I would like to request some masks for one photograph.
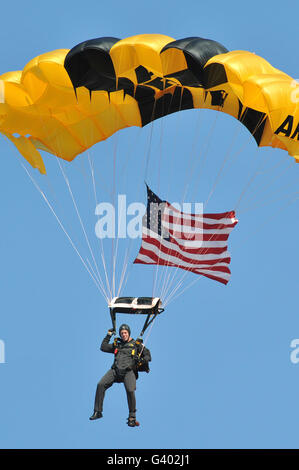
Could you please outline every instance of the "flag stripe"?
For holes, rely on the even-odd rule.
[[[207,240],[189,240],[177,239],[173,237],[170,237],[173,243],[177,244],[179,246],[184,249],[191,249],[196,250],[199,248],[205,248],[203,249],[210,248],[227,248],[226,240],[216,240],[210,235]],[[143,234],[143,238],[149,237],[157,239],[161,242],[167,239],[164,236],[164,239],[156,233],[147,228],[143,228],[142,232]]]
[[[187,218],[183,215],[179,213],[174,215],[172,212],[166,212],[166,208],[163,213],[163,218],[165,222],[172,223],[178,223],[182,224],[186,226],[196,226],[204,228],[222,228],[222,226],[231,227],[233,228],[237,223],[237,221],[234,216],[230,218],[222,218],[216,221],[212,219],[206,218],[201,216],[197,218]]]
[[[213,270],[217,270],[230,273],[229,269],[227,266],[228,263],[223,260],[219,261],[216,263],[210,263],[202,261],[200,266],[200,263],[194,260],[183,259],[181,256],[179,259],[181,267],[193,269],[197,267],[201,269],[205,269],[205,268]],[[144,247],[141,247],[139,253],[139,254],[148,256],[149,258],[154,259],[158,265],[160,259],[166,262],[174,264],[178,262],[178,258],[170,254],[160,253],[156,246],[149,250]]]
[[[175,207],[170,204],[166,202],[165,213],[166,214],[170,213],[174,213],[181,214],[182,217],[186,219],[197,219],[201,218],[208,219],[212,219],[213,221],[218,220],[218,221],[222,219],[229,219],[235,218],[235,211],[230,211],[222,213],[208,214],[210,213],[198,214],[190,214],[181,212],[175,208]]]
[[[177,239],[192,241],[192,240],[200,242],[201,241],[210,241],[212,240],[225,241],[228,239],[229,235],[222,232],[216,233],[216,231],[201,231],[196,233],[194,232],[182,232],[182,230],[176,230],[168,229],[169,234]]]
[[[156,264],[163,265],[169,267],[178,267],[194,273],[199,274],[212,279],[220,282],[224,284],[228,283],[230,277],[230,273],[221,273],[221,275],[217,276],[216,273],[208,270],[203,270],[205,269],[200,270],[195,268],[186,268],[178,264],[169,263],[163,259],[159,259],[159,263],[156,262],[156,260],[150,258],[143,255],[139,256],[141,257],[138,256],[134,262],[136,264],[147,264],[158,265]]]
[[[201,234],[201,233],[208,234],[230,234],[234,227],[235,226],[229,227],[226,225],[222,225],[221,229],[221,225],[217,225],[216,228],[211,228],[209,225],[205,227],[201,225],[194,226],[192,225],[183,225],[179,223],[178,224],[176,220],[176,223],[168,223],[167,221],[163,220],[163,226],[169,230],[176,231],[180,233]]]
[[[149,250],[153,250],[157,255],[159,251],[164,254],[178,257],[183,260],[190,263],[203,263],[214,264],[218,262],[230,262],[230,255],[228,251],[226,251],[220,255],[208,254],[200,255],[202,254],[193,254],[191,257],[190,254],[183,251],[179,249],[176,245],[169,243],[165,244],[161,244],[158,240],[154,239],[148,239],[143,241],[140,251],[140,253],[142,249]]]
[[[229,219],[227,222],[221,221],[221,223],[213,223],[203,222],[203,220],[187,220],[182,218],[178,216],[177,217],[169,216],[163,216],[163,220],[165,224],[169,224],[170,227],[176,224],[181,226],[184,225],[185,230],[189,227],[195,228],[199,228],[205,230],[221,230],[224,228],[229,229],[229,228],[233,229],[238,222],[232,222],[232,219]]]

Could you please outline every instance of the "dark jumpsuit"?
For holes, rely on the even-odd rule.
[[[135,340],[124,342],[121,338],[117,338],[115,342],[111,344],[109,344],[111,337],[108,333],[103,340],[101,346],[101,351],[115,354],[115,359],[112,366],[99,382],[97,386],[94,409],[96,411],[102,412],[103,408],[103,403],[106,390],[116,382],[124,384],[127,396],[129,412],[129,417],[136,417],[136,400],[135,396],[136,384],[136,376],[138,377],[136,365],[136,358],[141,344],[137,345]],[[151,359],[150,351],[147,348],[143,348],[141,358],[148,363]]]

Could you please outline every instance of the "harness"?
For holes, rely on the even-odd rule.
[[[140,360],[144,349],[144,346],[141,339],[139,339],[132,341],[128,342],[128,346],[132,347],[131,348],[131,358],[134,359],[134,366],[133,370],[138,377],[138,372],[149,372],[150,368],[149,370],[148,362],[143,362]],[[114,353],[115,359],[117,355],[120,347],[123,343],[120,338],[116,337],[113,342],[114,349]]]

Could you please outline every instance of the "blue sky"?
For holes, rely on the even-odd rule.
[[[0,363],[0,448],[298,448],[298,365],[290,361],[290,342],[299,336],[298,305],[298,252],[296,240],[299,200],[295,200],[299,177],[299,169],[283,151],[257,148],[248,131],[230,117],[210,112],[192,110],[170,116],[142,129],[129,129],[94,147],[89,154],[94,161],[99,199],[109,201],[113,181],[113,158],[116,162],[115,182],[118,193],[127,195],[128,202],[145,202],[144,178],[161,197],[171,201],[180,201],[188,184],[187,200],[206,201],[227,151],[230,157],[208,205],[208,210],[216,212],[233,209],[251,177],[259,172],[243,198],[237,213],[239,223],[230,237],[232,278],[227,287],[202,278],[171,303],[154,324],[147,342],[153,357],[150,374],[142,374],[137,384],[137,413],[142,426],[133,430],[126,426],[127,406],[124,386],[116,384],[107,392],[103,420],[89,422],[97,382],[111,365],[112,356],[100,352],[99,345],[110,323],[107,305],[22,166],[23,161],[11,144],[1,135],[1,264],[0,271],[1,305],[0,339],[5,346],[5,363]],[[298,4],[286,0],[278,10],[271,2],[252,1],[246,8],[236,1],[192,2],[186,7],[184,2],[120,2],[106,3],[90,0],[88,4],[54,0],[48,4],[32,1],[2,4],[1,49],[1,73],[21,69],[36,55],[59,48],[70,48],[83,40],[103,36],[126,37],[141,33],[160,33],[177,38],[199,36],[216,40],[231,50],[241,49],[255,52],[294,78],[298,78]],[[79,223],[56,160],[44,154],[48,175],[46,181],[24,163],[30,173],[55,203],[54,207],[85,258],[90,257]],[[94,231],[96,220],[87,155],[82,155],[66,168],[93,246],[98,247]],[[123,295],[152,295],[155,270],[145,266],[131,266],[141,241],[133,240],[130,244],[130,274]],[[136,338],[143,319],[127,317],[119,319],[129,322]],[[117,271],[122,268],[122,257],[127,247],[126,240],[120,244]],[[112,246],[108,242],[105,252],[109,261]],[[149,155],[149,169],[145,172],[147,151]],[[195,278],[190,275],[185,284],[186,288]]]

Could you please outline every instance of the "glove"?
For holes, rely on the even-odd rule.
[[[111,327],[108,331],[108,335],[110,335],[111,336],[116,334],[115,330],[112,328]]]
[[[144,359],[141,357],[136,356],[136,364],[137,366],[141,366],[144,362]]]

